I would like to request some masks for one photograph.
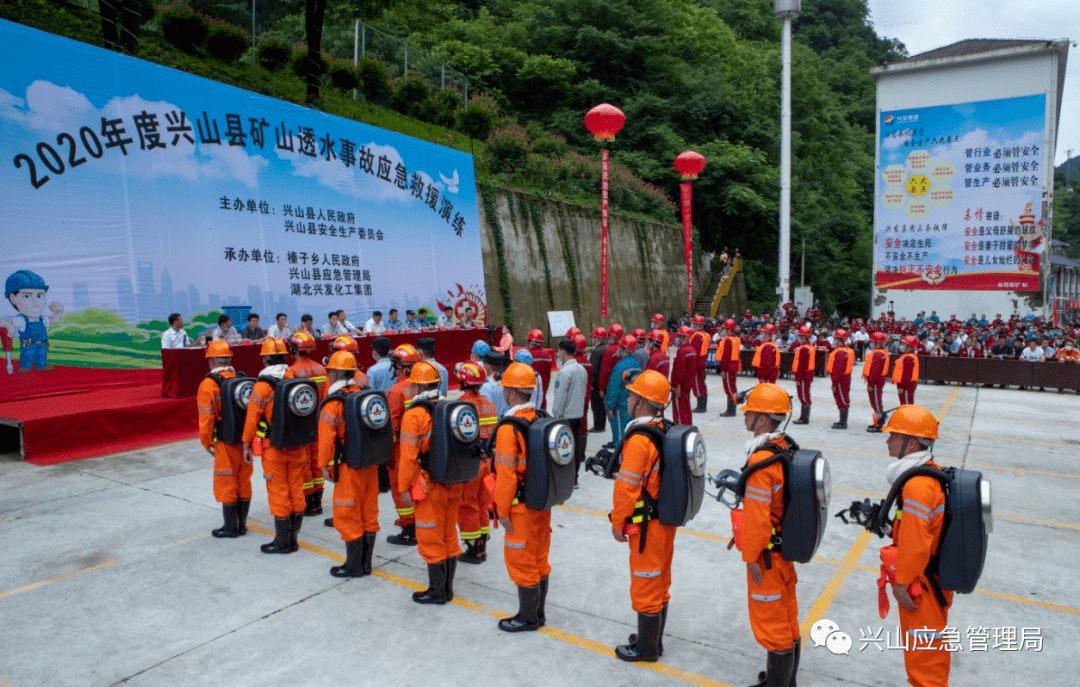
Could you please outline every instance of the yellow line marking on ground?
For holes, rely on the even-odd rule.
[[[958,393],[960,387],[955,387],[946,400],[942,408],[936,417],[939,423],[943,421],[947,414]]]
[[[804,639],[809,636],[810,628],[817,622],[822,619],[840,591],[851,572],[866,549],[872,537],[870,531],[862,530],[859,535],[839,565],[833,576],[826,584],[823,590],[800,625],[800,634]]]
[[[731,685],[682,669],[658,662],[656,663],[636,663],[632,665],[705,687],[732,687]],[[539,629],[538,632],[605,656],[614,657],[614,648],[583,637],[545,626]],[[455,596],[451,603],[461,607],[499,619],[511,617],[511,614],[501,610],[488,608],[479,603]],[[425,589],[425,585],[376,568],[372,575],[404,587],[418,591]],[[331,559],[339,563],[344,563],[344,557],[320,547],[299,540],[299,547]],[[263,527],[248,525],[249,530],[273,537],[275,533]],[[573,509],[591,514],[606,515],[595,511],[586,511],[582,509]]]
[[[1074,444],[1067,444],[1023,438],[1018,438],[975,434],[963,433],[965,432],[940,431],[944,434],[962,436],[966,436],[977,439],[984,439],[994,441],[998,441],[1015,442],[1029,444],[1035,444],[1068,448],[1076,450],[1080,450],[1080,445]]]
[[[49,579],[36,583],[13,589],[0,593],[0,600],[21,593],[52,584],[69,580],[84,574],[109,567],[123,561],[122,557],[117,559],[84,569]]]
[[[978,588],[974,592],[991,597],[1033,605],[1059,611],[1080,615],[1080,608],[1075,608],[1026,598],[1012,595],[1004,594]]]

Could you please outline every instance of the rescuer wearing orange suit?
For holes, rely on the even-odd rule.
[[[948,613],[954,592],[941,589],[936,576],[926,570],[932,558],[938,551],[945,517],[945,494],[939,480],[925,476],[917,476],[908,480],[902,490],[892,528],[896,559],[895,573],[891,581],[893,595],[899,605],[900,624],[904,639],[904,656],[908,682],[914,687],[947,687],[951,654],[943,646],[943,633],[948,624]],[[890,485],[906,470],[922,465],[940,469],[933,460],[932,447],[938,436],[938,423],[929,411],[915,405],[904,405],[892,413],[883,431],[890,433],[887,444],[890,456],[899,459],[887,466],[886,475]]]
[[[408,378],[412,394],[412,404],[403,416],[400,432],[400,448],[396,482],[394,486],[405,503],[415,507],[416,538],[419,552],[427,564],[429,585],[426,590],[413,593],[412,599],[417,603],[442,605],[454,598],[453,587],[457,558],[461,553],[457,535],[458,510],[462,496],[462,484],[442,484],[432,481],[426,467],[420,463],[421,456],[430,453],[433,427],[432,416],[424,407],[415,405],[417,401],[428,400],[437,404],[440,400],[438,393],[441,376],[435,366],[426,361],[420,361],[413,366]]]
[[[316,346],[315,338],[308,332],[300,331],[293,335],[289,341],[289,348],[295,360],[290,369],[296,377],[309,378],[317,384],[320,397],[324,396],[325,392],[327,375],[325,367],[310,357]],[[324,488],[324,478],[317,465],[318,443],[316,442],[306,448],[308,461],[304,473],[305,516],[313,516],[322,514],[323,510],[321,505]]]
[[[872,349],[866,356],[864,361],[862,375],[866,383],[870,404],[873,411],[873,423],[867,427],[867,432],[880,432],[885,420],[882,395],[887,376],[890,360],[890,355],[884,347],[886,340],[884,333],[876,331],[871,333],[869,338]]]
[[[800,633],[796,593],[797,576],[792,562],[783,559],[774,548],[784,513],[784,469],[782,463],[778,462],[751,473],[746,482],[741,539],[742,560],[747,564],[748,608],[751,625],[756,639],[768,652],[766,673],[759,675],[758,687],[787,686],[794,683],[800,651]],[[750,392],[743,407],[745,426],[755,437],[747,446],[747,467],[772,456],[774,451],[762,448],[768,443],[787,449],[789,444],[787,435],[776,430],[791,411],[790,398],[782,388],[774,384],[757,384]]]
[[[363,390],[355,381],[356,361],[352,353],[338,350],[328,360],[327,394],[319,412],[318,447],[317,462],[321,475],[335,484],[332,503],[334,524],[346,546],[346,559],[344,565],[331,567],[330,574],[336,577],[357,577],[371,574],[373,548],[379,527],[378,520],[378,464],[362,469],[350,468],[338,453],[345,439],[346,425],[343,396]]]
[[[303,491],[303,474],[307,453],[304,447],[284,450],[274,447],[267,436],[274,405],[274,388],[265,379],[281,380],[296,377],[286,364],[286,348],[282,339],[266,339],[262,345],[261,352],[265,366],[253,388],[249,399],[243,436],[245,460],[257,452],[252,444],[257,441],[261,454],[270,510],[275,519],[275,540],[260,547],[264,553],[289,553],[298,551],[298,537],[306,506]]]
[[[221,392],[216,376],[223,380],[235,378],[235,372],[231,366],[231,351],[226,341],[214,341],[208,345],[205,355],[209,362],[210,372],[199,385],[196,398],[199,417],[199,435],[202,445],[214,458],[214,494],[217,501],[222,504],[224,523],[222,527],[211,531],[215,538],[234,538],[246,534],[246,521],[252,495],[251,478],[253,467],[251,460],[246,460],[242,445],[229,445],[217,439],[217,424],[221,419]]]
[[[740,355],[742,343],[736,332],[738,325],[734,319],[728,318],[722,325],[727,334],[719,343],[715,356],[717,361],[727,399],[726,410],[719,415],[723,417],[734,417],[736,413],[736,398],[737,394],[736,377],[741,368],[741,360]]]
[[[359,349],[358,345],[351,335],[343,334],[335,338],[332,342],[330,348],[332,353],[338,351],[345,351],[351,353],[355,358],[359,353]],[[353,377],[359,390],[364,390],[370,388],[370,382],[366,374],[362,369],[358,362]],[[329,365],[329,357],[323,360],[324,365]]]
[[[816,349],[809,341],[812,331],[808,326],[803,325],[798,328],[798,345],[795,349],[792,364],[792,372],[796,384],[797,394],[801,407],[800,417],[794,420],[793,424],[803,425],[809,423],[812,403],[810,390],[815,372],[816,360]]]
[[[478,477],[463,485],[461,504],[458,511],[458,526],[467,550],[459,557],[460,562],[479,564],[486,560],[486,543],[490,536],[488,512],[493,496],[489,491],[485,480],[491,473],[489,460],[481,460]],[[470,362],[461,365],[456,372],[463,392],[459,400],[472,403],[477,409],[481,438],[486,441],[490,436],[498,419],[497,411],[493,403],[479,394],[478,390],[486,381],[486,373],[479,364]]]
[[[837,329],[833,336],[836,347],[828,355],[826,372],[830,375],[834,399],[839,412],[839,421],[831,425],[831,429],[847,429],[847,421],[850,405],[850,395],[851,375],[853,368],[855,353],[848,345],[848,332],[843,329]]]
[[[496,432],[494,460],[496,473],[495,506],[499,522],[504,528],[504,559],[509,575],[518,588],[519,610],[516,616],[498,621],[499,629],[509,632],[534,631],[546,623],[545,606],[550,568],[548,561],[551,530],[551,513],[547,510],[534,510],[519,502],[517,495],[527,469],[527,453],[525,439],[511,425],[502,425]],[[521,363],[512,363],[505,371],[500,382],[506,403],[510,406],[504,416],[515,416],[531,423],[537,416],[534,406],[529,402],[536,384],[535,374],[530,367]]]
[[[392,544],[410,546],[416,545],[414,506],[403,500],[397,488],[400,447],[399,434],[403,416],[412,399],[411,383],[407,380],[412,368],[419,360],[419,355],[415,347],[409,344],[401,344],[391,353],[391,360],[394,372],[398,377],[396,382],[387,392],[388,405],[394,433],[394,447],[389,469],[392,496],[398,517],[394,524],[402,528],[400,533],[388,536],[387,541]]]
[[[776,333],[776,327],[771,324],[764,324],[761,329],[761,335],[762,343],[757,347],[751,364],[755,368],[757,379],[763,383],[775,383],[779,376],[780,354],[779,348],[772,339]]]
[[[615,647],[616,657],[626,661],[655,661],[662,652],[662,637],[670,598],[671,568],[676,527],[664,524],[639,512],[638,503],[643,504],[643,491],[655,500],[659,495],[661,457],[650,437],[635,433],[625,439],[622,446],[621,466],[614,482],[613,507],[610,516],[613,537],[620,542],[629,542],[630,588],[632,607],[637,614],[637,633],[630,636],[629,645]],[[628,403],[629,414],[633,418],[626,429],[643,424],[658,426],[662,423],[662,413],[671,396],[669,382],[657,371],[646,371],[637,375],[627,388],[631,393]]]
[[[697,352],[695,379],[693,392],[697,400],[697,406],[693,409],[694,413],[707,412],[708,391],[706,381],[707,363],[710,341],[708,333],[704,331],[705,319],[702,315],[694,315],[692,319],[692,326],[693,333],[689,341],[690,346]]]
[[[919,364],[916,352],[922,348],[918,338],[910,335],[903,338],[901,346],[902,354],[897,360],[893,372],[892,381],[896,384],[900,405],[914,405],[914,397],[919,375]]]

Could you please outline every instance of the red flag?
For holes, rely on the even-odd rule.
[[[609,249],[608,216],[609,174],[609,151],[605,148],[601,150],[602,156],[602,196],[601,219],[602,230],[601,245],[601,318],[608,318],[608,253]]]
[[[693,314],[692,242],[692,182],[682,182],[680,186],[682,208],[683,238],[687,275],[687,311]]]

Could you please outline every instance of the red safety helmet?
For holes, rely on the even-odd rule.
[[[607,329],[609,336],[613,337],[617,339],[623,337],[624,331],[623,327],[619,323],[614,323]]]
[[[648,332],[647,338],[656,341],[657,343],[664,344],[664,332],[659,329],[655,329]]]
[[[704,316],[698,315],[694,315],[692,319],[692,324],[704,324],[705,320]]]
[[[582,353],[585,352],[587,345],[587,340],[583,335],[579,333],[573,337],[573,341],[575,345],[577,351]]]
[[[907,345],[913,349],[919,348],[920,343],[917,337],[909,335],[903,338],[902,342]]]
[[[767,333],[771,335],[776,334],[776,327],[771,324],[766,324],[761,327],[762,332]]]
[[[737,322],[731,318],[727,318],[723,324],[723,328],[727,330],[735,330],[738,326]]]
[[[468,386],[480,386],[486,381],[486,373],[482,367],[472,362],[468,362],[461,365],[456,373],[461,384]]]
[[[886,343],[886,338],[885,334],[879,331],[876,331],[870,334],[869,340],[874,343]]]
[[[625,335],[620,339],[619,344],[620,347],[625,348],[631,352],[635,351],[638,346],[637,339],[632,335]]]
[[[566,337],[572,339],[577,336],[582,334],[582,330],[576,327],[570,327],[566,333]]]
[[[603,339],[607,338],[608,333],[606,329],[602,327],[597,327],[593,330],[592,335],[594,337]]]
[[[359,352],[358,343],[348,334],[336,337],[331,344],[331,349],[335,351],[347,351],[354,354]]]
[[[529,342],[541,342],[544,340],[544,336],[540,329],[535,329],[530,330],[526,336],[526,340]]]
[[[646,337],[646,333],[644,329],[639,328],[635,328],[632,332],[632,336],[633,336],[637,339],[642,339]]]
[[[401,364],[408,365],[412,365],[419,362],[419,356],[415,347],[410,344],[401,344],[392,352],[392,358],[398,359]]]
[[[289,341],[290,345],[300,350],[315,350],[316,344],[314,337],[309,333],[305,331],[300,331],[293,335]]]
[[[689,327],[685,325],[680,326],[676,333],[677,336],[683,336],[688,337],[692,335],[694,331]]]
[[[799,327],[798,332],[798,336],[804,336],[809,337],[813,335],[812,330],[807,326],[804,325]]]
[[[658,323],[664,323],[666,320],[662,314],[657,313],[652,316],[651,321]]]
[[[849,335],[847,331],[841,328],[836,330],[833,335],[835,339],[847,339]]]

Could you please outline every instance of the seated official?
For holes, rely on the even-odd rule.
[[[171,313],[168,318],[169,328],[164,331],[161,336],[161,349],[171,349],[189,347],[194,345],[194,343],[186,332],[182,328],[184,323],[182,316],[178,313]]]
[[[285,313],[278,313],[275,318],[275,322],[266,333],[265,338],[279,338],[283,340],[291,339],[294,332],[287,323],[287,317]]]
[[[258,314],[254,313],[250,313],[247,318],[247,326],[239,332],[242,340],[249,340],[253,343],[260,344],[267,338],[266,332],[259,325],[260,318]]]

